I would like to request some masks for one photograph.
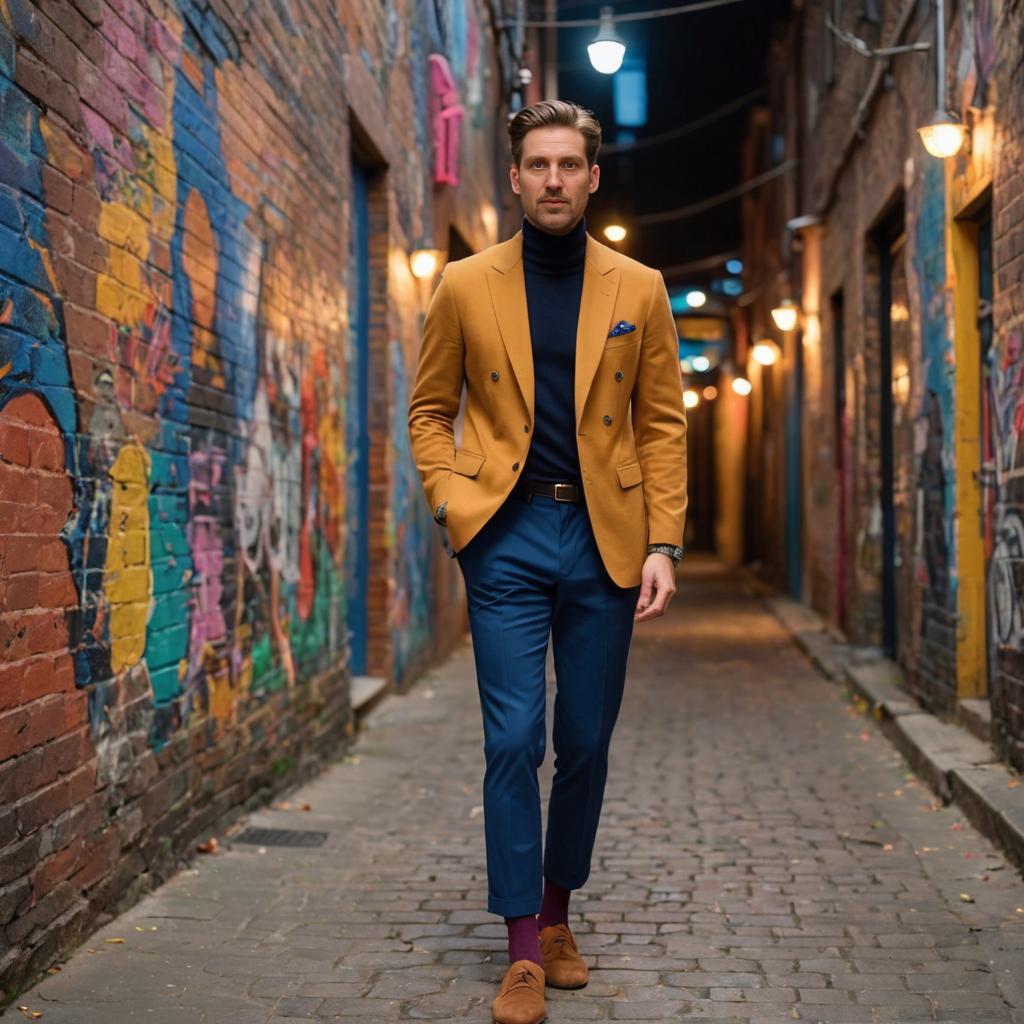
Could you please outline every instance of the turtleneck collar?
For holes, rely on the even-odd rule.
[[[584,265],[587,241],[585,216],[581,216],[574,228],[567,235],[555,235],[542,231],[524,217],[522,223],[524,263],[529,270],[548,275],[576,274]]]

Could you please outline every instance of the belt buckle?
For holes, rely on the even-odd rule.
[[[575,497],[560,497],[560,489],[563,489],[575,491],[576,485],[568,483],[556,483],[554,486],[554,500],[562,502],[571,502],[577,500]]]

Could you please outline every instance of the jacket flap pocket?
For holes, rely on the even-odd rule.
[[[636,485],[642,482],[642,472],[639,462],[634,461],[629,463],[617,466],[617,471],[621,487],[628,488]]]
[[[454,472],[463,475],[470,477],[475,477],[486,460],[486,456],[464,449],[456,452],[452,468]]]

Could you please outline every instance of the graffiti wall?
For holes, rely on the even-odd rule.
[[[0,835],[0,875],[25,895],[2,903],[9,942],[0,969],[30,973],[74,935],[59,931],[69,906],[82,905],[75,928],[124,895],[117,867],[131,854],[139,890],[161,878],[196,831],[339,748],[348,730],[354,605],[371,631],[366,671],[400,681],[441,653],[462,627],[449,611],[437,615],[437,595],[457,592],[408,451],[405,404],[428,292],[408,274],[407,252],[428,239],[438,203],[477,248],[496,241],[494,177],[466,153],[495,152],[494,127],[479,112],[498,108],[493,43],[473,0],[436,4],[249,4],[245,24],[200,0],[82,0],[59,5],[0,0],[0,806],[13,806],[15,828]],[[457,189],[432,182],[428,53],[447,55],[467,117],[459,145],[464,168]],[[358,100],[388,113],[358,130],[375,153],[368,230],[374,268],[352,256],[352,161],[358,134],[346,93],[357,69],[365,77]],[[378,526],[364,515],[350,484],[362,450],[363,484],[383,497]],[[376,274],[365,332],[353,331],[351,296],[366,273]],[[365,579],[354,587],[350,542],[365,530],[372,559]],[[351,386],[363,356],[371,379],[366,395]],[[65,832],[75,852],[52,843]],[[32,929],[17,923],[33,907]]]

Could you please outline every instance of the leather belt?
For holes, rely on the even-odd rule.
[[[573,483],[547,482],[528,479],[520,481],[517,485],[516,492],[530,502],[535,495],[551,498],[560,502],[577,502],[581,496],[579,484]]]

